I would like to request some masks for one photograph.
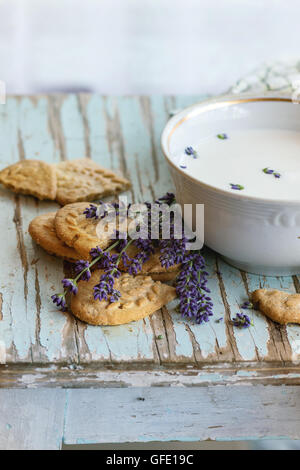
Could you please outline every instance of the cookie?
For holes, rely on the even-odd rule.
[[[252,292],[251,298],[253,305],[259,310],[274,321],[281,324],[296,323],[300,323],[300,294],[291,294],[283,291],[263,289],[259,289]]]
[[[39,160],[23,160],[7,167],[0,172],[0,182],[6,187],[17,193],[25,194],[34,196],[41,200],[46,199],[54,200],[56,196],[57,180],[55,167]]]
[[[41,246],[44,250],[53,255],[58,256],[70,261],[73,261],[81,259],[81,256],[72,248],[66,245],[56,234],[54,222],[56,213],[55,212],[51,212],[38,216],[32,220],[29,226],[29,233],[35,242]]]
[[[56,200],[62,205],[84,201],[94,201],[108,195],[113,195],[126,190],[131,186],[128,180],[119,176],[111,170],[104,169],[95,162],[89,159],[81,159],[77,160],[62,162],[56,165],[57,183],[57,189]]]
[[[165,284],[153,281],[150,276],[131,276],[125,273],[115,280],[114,288],[120,291],[121,297],[119,301],[113,303],[103,300],[94,300],[93,293],[93,286],[98,283],[103,271],[97,270],[93,272],[89,281],[82,281],[78,283],[78,293],[72,296],[71,303],[71,309],[74,315],[83,321],[95,325],[117,325],[124,324],[139,320],[153,313],[175,298],[176,294],[174,288]]]
[[[101,238],[98,237],[97,232],[97,226],[100,221],[93,218],[86,218],[86,216],[83,212],[89,206],[89,202],[80,202],[66,205],[56,213],[55,222],[55,229],[58,237],[68,245],[73,248],[78,252],[82,259],[90,259],[89,251],[98,246],[102,249],[106,248],[114,242],[111,238],[113,230],[101,232]]]

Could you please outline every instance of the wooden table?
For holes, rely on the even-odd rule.
[[[1,188],[0,346],[0,448],[60,448],[61,444],[164,440],[251,439],[266,437],[300,438],[300,326],[279,327],[258,312],[249,311],[255,325],[244,331],[231,326],[230,319],[239,309],[239,305],[248,298],[248,292],[259,287],[270,287],[299,292],[299,277],[269,278],[245,274],[227,265],[213,252],[205,250],[214,305],[214,318],[202,326],[183,319],[174,310],[176,301],[144,320],[124,326],[106,327],[87,326],[69,315],[57,311],[48,298],[59,289],[64,270],[62,261],[48,255],[33,243],[27,231],[30,220],[37,215],[58,208],[55,203],[39,202],[30,197],[17,196]],[[0,104],[0,168],[24,158],[38,158],[51,163],[88,156],[104,166],[119,169],[132,181],[134,189],[128,196],[135,201],[151,200],[174,188],[160,149],[160,133],[171,111],[201,100],[202,96],[180,97],[103,97],[96,95],[56,95],[35,97],[9,97],[5,106]]]

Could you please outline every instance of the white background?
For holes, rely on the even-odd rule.
[[[43,91],[86,90],[115,94],[150,94],[161,93],[182,94],[218,93],[225,91],[239,78],[253,69],[264,60],[300,58],[300,0],[294,0],[0,0],[0,80],[6,81],[8,92],[21,93],[34,93]]]

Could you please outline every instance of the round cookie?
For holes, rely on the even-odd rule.
[[[54,221],[56,213],[54,212],[50,212],[38,216],[32,220],[29,226],[29,232],[34,241],[47,251],[49,253],[63,258],[72,261],[81,259],[81,256],[72,248],[68,246],[60,239],[58,237],[55,230]]]
[[[71,303],[71,310],[76,317],[87,323],[95,325],[117,325],[124,324],[139,320],[153,313],[172,300],[177,296],[174,288],[160,282],[156,282],[149,276],[131,276],[125,273],[115,280],[114,288],[120,291],[121,297],[119,301],[112,303],[104,300],[100,301],[93,298],[93,287],[98,283],[100,278],[104,271],[100,270],[93,271],[90,281],[82,281],[78,283],[78,293],[72,296]]]
[[[78,203],[68,204],[58,211],[55,218],[55,229],[58,236],[60,238],[68,245],[76,250],[83,259],[90,259],[90,250],[98,246],[102,249],[105,249],[115,241],[111,238],[114,231],[113,227],[106,231],[108,224],[103,227],[100,236],[98,236],[100,231],[98,224],[102,222],[94,218],[86,218],[86,216],[83,212],[89,206],[89,202],[80,202]]]
[[[90,159],[79,159],[62,162],[56,165],[57,183],[57,189],[56,200],[62,205],[83,201],[94,201],[108,195],[114,195],[122,191],[129,189],[131,185],[127,179],[119,176],[114,172],[100,166],[95,162]]]
[[[23,160],[7,167],[0,172],[0,182],[6,187],[17,193],[34,196],[41,200],[46,199],[54,200],[56,196],[57,182],[55,167],[39,160]]]

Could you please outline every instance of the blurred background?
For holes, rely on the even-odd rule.
[[[250,72],[265,60],[298,58],[300,39],[299,17],[300,9],[300,0],[83,0],[0,0],[0,80],[6,81],[7,93],[37,93],[47,91],[94,91],[106,94],[216,94],[227,90],[237,79]]]

